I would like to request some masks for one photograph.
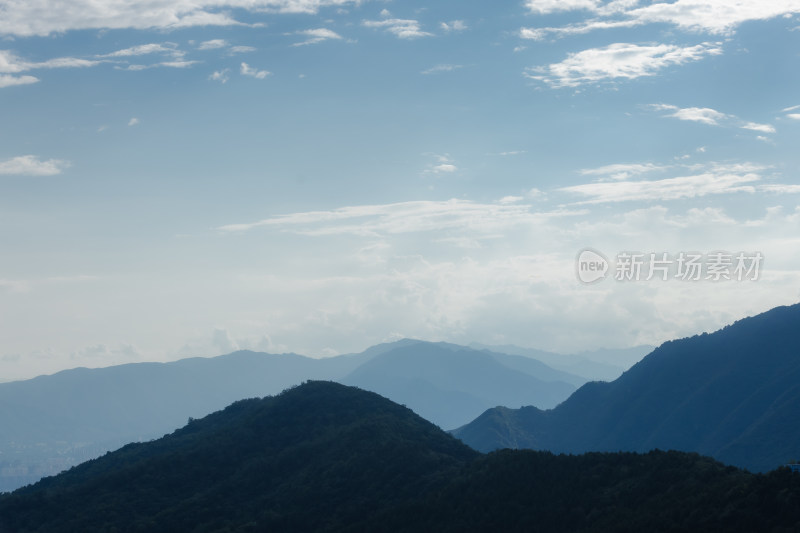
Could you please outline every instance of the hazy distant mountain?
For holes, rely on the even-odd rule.
[[[521,356],[536,359],[552,368],[582,377],[586,381],[611,381],[617,378],[627,369],[652,351],[656,347],[645,345],[622,349],[603,349],[581,352],[577,354],[562,354],[511,345],[486,345],[472,342],[469,346],[476,349],[485,349],[493,352]]]
[[[569,396],[582,381],[531,359],[515,366],[508,356],[496,356],[445,343],[430,344],[410,338],[371,347],[361,353],[321,359],[314,359],[294,354],[275,355],[243,351],[213,358],[192,358],[170,363],[138,363],[98,369],[76,369],[24,381],[0,384],[0,491],[14,489],[130,442],[158,437],[184,423],[190,417],[201,417],[239,399],[274,394],[308,379],[347,380],[401,402],[448,429],[464,424],[488,408],[499,405],[519,406],[529,404],[550,407]],[[361,373],[353,372],[368,362]]]
[[[97,369],[78,368],[28,380],[0,384],[0,491],[9,490],[51,474],[129,442],[157,437],[185,423],[188,418],[203,416],[239,399],[273,394],[307,379],[338,379],[348,374],[366,359],[359,356],[346,356],[318,360],[294,354],[275,355],[241,351],[213,358],[192,358],[169,363],[136,363]]]
[[[609,450],[647,451],[654,448],[688,450],[710,455],[722,461],[756,470],[770,469],[800,456],[800,309],[799,305],[780,307],[758,316],[741,320],[717,332],[665,343],[612,383],[588,383],[559,406],[547,412],[530,406],[517,410],[503,408],[491,409],[469,424],[457,430],[456,435],[477,449],[488,450],[505,447],[538,449],[574,453]]]
[[[520,362],[514,357],[503,354],[498,355],[445,343],[417,342],[403,345],[375,356],[360,366],[341,381],[346,384],[353,385],[379,393],[396,402],[406,405],[425,418],[444,428],[454,428],[472,420],[487,408],[499,405],[515,406],[532,405],[551,408],[565,399],[577,388],[572,383],[581,383],[580,378],[552,369],[537,361],[529,360]]]
[[[796,531],[800,525],[800,477],[785,469],[758,477],[693,454],[666,452],[557,456],[544,452],[508,451],[482,456],[410,411],[372,393],[328,382],[310,382],[272,398],[244,400],[188,425],[157,441],[131,445],[9,495],[0,496],[0,531],[59,532],[85,531],[156,532],[195,531],[290,531],[294,532],[419,531],[536,531],[547,533],[602,531],[694,531],[715,532]]]

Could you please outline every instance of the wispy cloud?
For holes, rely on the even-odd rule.
[[[313,236],[348,234],[371,236],[383,234],[396,234],[431,231],[446,229],[469,229],[477,231],[493,231],[512,225],[543,221],[551,218],[582,214],[584,211],[569,211],[535,212],[531,206],[516,202],[478,203],[465,200],[452,199],[445,201],[416,201],[374,205],[351,206],[325,211],[301,212],[277,216],[250,223],[230,224],[216,228],[222,233],[245,232],[259,227]]]
[[[686,30],[716,34],[727,34],[745,22],[770,19],[787,14],[800,13],[800,6],[795,0],[774,0],[759,2],[742,1],[737,3],[726,0],[678,0],[671,3],[659,2],[625,12],[625,15],[643,23],[665,23],[674,25]]]
[[[666,116],[676,118],[680,120],[698,122],[714,126],[719,126],[721,121],[732,118],[732,116],[718,111],[711,108],[704,108],[696,107],[680,108],[677,106],[666,104],[651,104],[651,108],[658,111],[670,111]]]
[[[152,54],[162,54],[177,57],[181,57],[186,54],[177,48],[177,43],[165,42],[167,43],[149,43],[118,50],[98,57],[116,58],[119,57],[133,57]]]
[[[260,70],[250,67],[246,62],[242,62],[240,66],[240,73],[243,75],[253,77],[257,79],[263,79],[272,73],[266,70]]]
[[[600,2],[596,0],[526,0],[525,5],[528,10],[535,14],[547,14],[559,11],[566,11],[582,9],[591,10],[596,9]]]
[[[247,53],[256,51],[256,48],[251,46],[241,45],[236,45],[238,46],[234,46],[230,47],[229,51],[231,54],[240,53]]]
[[[679,120],[697,122],[712,126],[741,128],[762,133],[776,133],[775,127],[769,124],[765,124],[748,121],[744,121],[735,115],[724,113],[714,109],[705,107],[693,107],[681,108],[677,106],[669,104],[651,104],[647,107],[656,111],[663,111],[668,113],[664,117],[678,118]]]
[[[25,155],[12,158],[4,161],[0,161],[0,175],[35,176],[51,176],[59,174],[71,164],[67,161],[55,159],[43,160],[34,155]]]
[[[560,191],[585,197],[576,204],[594,204],[636,201],[663,201],[695,198],[710,195],[736,193],[740,192],[753,193],[757,191],[757,184],[761,179],[761,172],[767,167],[750,163],[736,164],[711,163],[704,165],[689,167],[700,172],[695,174],[656,180],[644,180],[632,181],[625,179],[610,181],[601,177],[613,172],[613,165],[580,172],[586,175],[601,175],[600,179],[592,183],[563,187]],[[663,169],[668,167],[654,167],[652,169]],[[644,172],[650,172],[649,167],[645,167]]]
[[[75,30],[96,29],[171,29],[201,26],[231,26],[244,24],[234,18],[230,11],[240,9],[255,13],[298,13],[313,14],[326,7],[340,7],[357,4],[361,0],[185,0],[178,2],[171,0],[131,0],[123,2],[99,2],[92,0],[72,0],[68,2],[54,3],[46,0],[4,2],[3,15],[0,19],[0,35],[29,36],[42,36]]]
[[[0,88],[18,85],[24,85],[31,84],[41,81],[37,77],[26,75],[19,76],[18,74],[34,70],[60,68],[82,68],[91,67],[101,63],[103,61],[68,57],[55,58],[43,61],[33,62],[22,59],[12,52],[8,50],[0,50]]]
[[[434,162],[429,165],[425,172],[427,174],[451,174],[457,172],[458,168],[453,160],[446,154],[438,155],[440,154],[426,154],[433,156]]]
[[[342,36],[332,30],[325,28],[318,28],[314,29],[309,29],[296,32],[296,34],[301,35],[306,37],[306,40],[294,44],[291,46],[301,46],[315,44],[323,42],[327,40],[339,40],[343,39]]]
[[[198,50],[210,50],[224,48],[230,45],[226,40],[222,39],[214,39],[201,42],[197,47]]]
[[[641,45],[626,43],[615,43],[605,47],[588,49],[580,52],[570,54],[564,61],[546,66],[527,68],[524,74],[529,78],[543,82],[554,88],[573,87],[585,84],[591,84],[605,81],[626,80],[655,75],[667,67],[699,60],[707,56],[720,54],[722,51],[720,43],[703,43],[698,45],[682,47],[674,45],[661,44],[655,45]]]
[[[739,127],[763,133],[775,133],[776,131],[775,127],[771,125],[767,124],[763,124],[752,122],[747,122]]]
[[[221,82],[219,83],[225,84],[229,79],[229,74],[228,76],[229,69],[225,69],[213,72],[209,77],[209,80],[216,81]]]
[[[422,71],[420,73],[426,75],[445,72],[449,72],[463,68],[463,65],[445,64],[440,64]]]
[[[631,177],[647,173],[666,170],[670,168],[669,166],[663,166],[650,163],[624,163],[620,164],[612,164],[590,169],[583,169],[579,171],[581,175],[598,176],[602,179],[608,179],[617,181],[626,180]]]
[[[128,67],[115,66],[115,69],[133,71],[140,71],[152,68],[166,67],[169,68],[189,68],[201,62],[197,60],[188,60],[176,59],[178,60],[164,61],[147,65],[141,64],[133,64],[126,66]]]
[[[15,76],[4,74],[0,74],[0,88],[22,85],[26,85],[36,83],[40,81],[39,78],[34,77],[29,75],[19,76]]]
[[[464,31],[468,29],[468,25],[462,20],[455,20],[448,22],[441,22],[440,27],[443,31],[448,32],[457,32]]]
[[[365,27],[383,29],[393,34],[399,38],[406,39],[411,39],[423,37],[432,36],[433,34],[423,31],[420,24],[417,20],[409,19],[400,19],[392,18],[381,20],[364,20],[362,23]]]
[[[627,28],[639,25],[639,22],[628,20],[617,20],[613,21],[603,20],[592,20],[585,22],[558,27],[548,27],[536,28],[524,27],[520,29],[518,34],[521,39],[540,41],[552,36],[561,37],[584,34],[600,29],[604,29]]]
[[[129,128],[131,126],[139,125],[140,121],[138,118],[134,117],[129,120],[128,124]]]
[[[640,8],[638,0],[614,0],[607,2],[596,0],[528,0],[525,5],[533,14],[547,14],[559,11],[569,11],[582,10],[595,17],[585,21],[559,27],[523,28],[520,32],[520,38],[540,40],[550,35],[563,36],[587,33],[591,31],[659,23],[675,26],[682,30],[719,35],[732,34],[738,26],[748,21],[766,20],[793,13],[800,13],[800,8],[794,0],[773,0],[766,2],[731,2],[727,0],[677,0],[673,2],[657,2]]]

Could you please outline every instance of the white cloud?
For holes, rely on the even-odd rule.
[[[547,14],[559,11],[565,11],[582,9],[593,10],[597,8],[599,0],[526,0],[525,5],[528,10],[535,14]]]
[[[720,127],[727,126],[736,127],[764,133],[775,133],[776,129],[772,125],[740,120],[737,116],[721,112],[711,108],[690,107],[686,108],[681,108],[677,106],[668,104],[649,104],[648,108],[658,111],[663,111],[670,112],[663,116],[686,121],[700,122],[707,125]]]
[[[789,118],[795,120],[800,120],[800,114],[790,113],[786,115]]]
[[[440,163],[442,164],[434,165],[432,169],[434,173],[451,173],[457,171],[458,167],[450,163]]]
[[[21,59],[12,52],[8,50],[0,50],[0,74],[16,74],[32,70],[40,69],[63,68],[84,68],[94,66],[101,63],[101,61],[67,57],[55,58],[39,62],[32,62]],[[16,80],[30,78],[24,76]],[[23,83],[33,83],[30,80]]]
[[[422,71],[421,70],[421,74],[427,75],[437,73],[445,72],[449,72],[463,68],[463,65],[445,64],[440,64]]]
[[[561,27],[533,28],[525,28],[519,33],[522,38],[540,40],[550,33],[560,36],[586,33],[590,31],[613,28],[638,26],[647,24],[660,23],[673,25],[683,30],[713,34],[730,34],[740,25],[749,21],[766,20],[793,13],[800,13],[800,7],[795,0],[742,1],[734,2],[727,0],[677,0],[673,2],[657,2],[640,8],[638,0],[619,0],[603,3],[598,0],[527,0],[526,5],[531,12],[537,14],[546,14],[558,11],[577,10],[586,10],[601,17],[582,22]],[[608,20],[603,18],[611,15],[616,18]]]
[[[318,28],[314,29],[309,29],[296,32],[297,34],[305,36],[307,39],[301,42],[295,43],[291,46],[301,46],[315,44],[328,40],[341,40],[342,36],[331,30],[326,28]]]
[[[344,234],[371,236],[383,234],[398,234],[451,229],[492,232],[518,224],[535,223],[557,217],[569,216],[584,213],[576,211],[534,212],[530,205],[502,202],[483,204],[464,200],[452,199],[447,201],[415,201],[378,205],[349,206],[327,211],[302,212],[277,216],[251,223],[231,224],[216,228],[223,233],[244,232],[260,227],[313,236]]]
[[[743,125],[739,127],[743,128],[764,133],[775,133],[776,131],[775,127],[771,125],[767,124],[761,124],[753,122],[747,122]]]
[[[701,197],[709,195],[741,192],[754,193],[756,189],[753,184],[761,179],[757,173],[743,173],[725,172],[726,168],[691,176],[684,176],[657,180],[598,182],[560,188],[561,191],[583,196],[588,199],[578,202],[580,204],[593,204],[632,201],[661,201]]]
[[[452,20],[454,21],[440,23],[440,27],[443,31],[448,32],[455,32],[464,31],[468,29],[468,25],[462,20]]]
[[[529,78],[545,82],[552,87],[570,87],[610,80],[629,79],[655,75],[664,68],[702,59],[706,56],[720,54],[722,50],[719,44],[705,43],[693,46],[682,47],[674,45],[661,44],[655,45],[640,45],[625,43],[615,43],[605,47],[589,49],[569,55],[564,61],[546,66],[526,69],[525,75]]]
[[[155,63],[149,65],[135,64],[128,65],[127,67],[115,66],[115,69],[131,71],[140,71],[152,68],[164,67],[171,68],[188,68],[196,64],[200,63],[200,61],[194,60],[176,60],[174,61],[166,61]]]
[[[240,66],[240,73],[243,75],[253,77],[257,79],[263,79],[271,73],[268,71],[255,69],[251,67],[246,63],[242,62]]]
[[[208,79],[213,81],[217,81],[223,84],[230,80],[228,75],[229,69],[222,69],[224,70],[214,72],[210,75]]]
[[[150,43],[131,47],[119,50],[98,57],[109,57],[113,58],[118,57],[132,57],[153,54],[163,54],[177,56],[184,56],[183,52],[177,49],[177,44],[168,42],[166,43]]]
[[[224,48],[230,44],[226,40],[222,39],[212,39],[214,40],[209,40],[202,42],[197,46],[198,50],[208,50]]]
[[[710,108],[701,108],[697,107],[679,108],[676,106],[665,105],[661,104],[652,106],[656,109],[661,110],[670,110],[674,112],[666,116],[677,118],[679,120],[699,122],[709,125],[719,126],[721,121],[732,117],[731,116]]]
[[[441,174],[445,173],[447,174],[456,172],[458,168],[448,154],[441,155],[433,154],[426,154],[435,158],[435,163],[430,164],[425,171],[426,174]]]
[[[604,179],[608,179],[620,181],[625,180],[633,176],[656,171],[662,171],[671,167],[665,166],[660,166],[649,163],[633,163],[631,164],[612,164],[590,169],[583,169],[578,172],[583,175],[587,175],[600,176]]]
[[[366,27],[373,28],[381,28],[395,35],[399,38],[406,39],[412,39],[421,37],[432,36],[432,34],[422,30],[420,24],[417,20],[409,19],[386,19],[375,21],[366,20],[361,23]]]
[[[800,109],[800,105],[795,105],[782,109],[781,112],[787,113],[785,112],[793,111],[799,109]]]
[[[500,204],[511,204],[520,202],[524,200],[524,197],[520,196],[510,196],[512,195],[503,197],[497,201]]]
[[[243,25],[231,15],[229,10],[241,9],[254,13],[272,12],[277,13],[316,13],[322,8],[357,4],[360,0],[183,0],[178,2],[171,0],[139,0],[98,2],[93,0],[72,0],[68,2],[54,3],[49,0],[5,0],[3,7],[3,15],[0,19],[0,35],[27,36],[42,36],[74,30],[95,29],[170,29],[197,26],[222,26]]]
[[[134,117],[130,119],[128,123],[128,126],[134,126],[139,124],[140,122],[138,118]]]
[[[796,184],[769,184],[767,185],[763,185],[759,187],[759,190],[772,193],[785,194],[800,194],[800,185]]]
[[[0,175],[40,176],[50,176],[59,174],[71,164],[67,161],[55,159],[43,160],[33,155],[24,155],[0,162]]]
[[[231,54],[238,53],[247,53],[251,52],[256,51],[256,48],[251,46],[237,45],[239,46],[234,46],[230,47],[229,51]]]
[[[22,76],[15,76],[4,74],[0,74],[0,88],[2,88],[20,85],[24,85],[36,83],[40,81],[39,79],[33,76],[26,75]]]
[[[771,19],[789,13],[800,13],[800,5],[794,0],[737,1],[723,0],[677,0],[671,3],[660,2],[625,12],[627,16],[644,23],[666,23],[675,25],[682,29],[686,30],[716,34],[728,34],[744,22]]]
[[[558,27],[530,28],[524,27],[519,30],[519,37],[523,39],[539,41],[543,40],[551,35],[562,37],[570,35],[576,35],[585,34],[595,30],[605,29],[626,28],[633,27],[639,25],[638,21],[626,20],[614,20],[612,21],[595,19],[585,22]]]

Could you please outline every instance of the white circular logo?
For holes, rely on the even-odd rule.
[[[579,252],[576,261],[576,273],[578,278],[582,283],[589,284],[603,280],[607,275],[609,268],[609,263],[606,257],[601,252],[587,248]]]

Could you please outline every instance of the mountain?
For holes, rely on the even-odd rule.
[[[642,452],[656,448],[693,451],[712,456],[724,462],[758,471],[765,471],[800,456],[800,305],[777,308],[757,316],[741,320],[716,332],[664,343],[612,383],[595,382],[586,384],[555,409],[543,411],[534,407],[490,409],[472,422],[453,433],[475,448],[484,451],[506,447],[535,449],[571,453],[626,450]]]
[[[417,342],[386,351],[364,363],[340,382],[377,392],[395,401],[406,405],[425,418],[444,428],[458,427],[473,419],[488,408],[500,405],[522,406],[532,404],[543,407],[553,407],[566,398],[575,390],[576,386],[558,378],[581,384],[580,378],[552,369],[537,361],[501,354],[494,354],[445,343]]]
[[[544,533],[590,531],[792,531],[800,527],[800,477],[785,469],[757,476],[694,454],[667,452],[557,456],[542,452],[508,450],[482,456],[407,409],[375,394],[329,382],[309,382],[274,397],[239,401],[156,441],[130,445],[8,495],[0,495],[0,532],[135,531],[163,532],[284,531],[539,531]]]
[[[574,375],[580,376],[584,382],[591,381],[611,381],[617,378],[627,369],[653,350],[654,346],[644,345],[621,349],[600,349],[572,354],[561,354],[530,348],[525,348],[513,345],[488,345],[472,342],[469,346],[476,349],[524,357],[537,360],[552,368]]]
[[[240,351],[213,358],[192,358],[169,363],[136,363],[96,369],[79,368],[28,380],[0,384],[0,491],[13,489],[64,469],[132,441],[149,439],[160,436],[186,422],[189,417],[201,417],[242,398],[273,394],[307,379],[337,379],[345,376],[365,360],[357,355],[318,360],[294,354],[273,355],[246,351]]]
[[[362,353],[315,359],[295,354],[279,355],[242,351],[212,358],[191,358],[169,363],[137,363],[97,369],[80,368],[24,381],[0,383],[0,491],[12,490],[116,448],[128,442],[153,439],[176,428],[190,417],[199,418],[240,399],[274,394],[308,379],[343,380],[380,393],[405,404],[446,429],[460,426],[496,404],[516,406],[532,404],[547,408],[568,397],[583,381],[578,377],[552,369],[530,358],[515,365],[510,356],[477,352],[456,345],[404,339],[371,347]]]

